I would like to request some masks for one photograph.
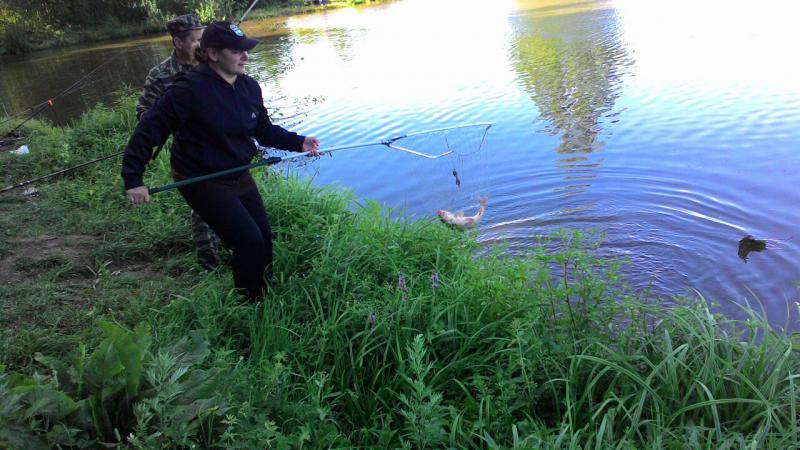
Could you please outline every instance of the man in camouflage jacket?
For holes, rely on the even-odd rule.
[[[174,47],[171,56],[151,69],[147,76],[143,90],[136,107],[137,121],[153,106],[178,76],[191,70],[197,65],[194,55],[195,49],[199,46],[200,38],[204,28],[201,24],[199,18],[193,14],[186,14],[175,18],[167,23],[167,28],[171,35]],[[219,263],[219,248],[220,240],[207,224],[192,210],[191,219],[193,238],[197,252],[198,263],[206,270],[213,270]]]

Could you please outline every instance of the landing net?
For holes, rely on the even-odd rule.
[[[478,123],[403,134],[383,141],[350,147],[355,148],[366,146],[385,146],[382,152],[376,149],[362,150],[369,159],[377,158],[380,162],[372,172],[354,175],[355,179],[338,180],[341,184],[353,186],[360,197],[376,200],[385,205],[419,217],[434,217],[437,209],[446,209],[455,212],[461,210],[468,215],[474,214],[480,197],[489,197],[490,180],[488,173],[488,143],[490,123]],[[282,173],[298,172],[303,176],[315,177],[320,167],[308,158],[299,158],[281,166]],[[381,185],[381,190],[369,191],[370,186]],[[344,150],[335,147],[333,151]]]

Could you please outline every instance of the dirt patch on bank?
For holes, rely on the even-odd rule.
[[[87,261],[87,256],[100,239],[98,236],[75,234],[71,235],[41,235],[13,240],[14,249],[12,254],[0,260],[0,283],[14,283],[32,275],[49,269],[55,266],[69,262]]]

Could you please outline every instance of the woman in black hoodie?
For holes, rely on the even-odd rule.
[[[170,133],[175,136],[170,154],[174,180],[183,180],[248,164],[258,152],[253,139],[266,146],[318,155],[319,143],[314,136],[301,136],[272,124],[264,107],[260,85],[244,73],[249,52],[259,41],[247,38],[237,25],[227,22],[213,22],[205,28],[200,45],[200,65],[194,70],[177,79],[155,106],[143,115],[126,148],[122,169],[127,198],[134,204],[149,202],[149,192],[142,179],[145,166],[152,156],[152,149],[164,143]],[[262,199],[248,170],[240,173],[178,188],[184,199],[232,250],[234,284],[252,300],[260,298],[272,273],[272,234]]]

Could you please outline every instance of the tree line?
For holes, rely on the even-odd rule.
[[[165,22],[174,16],[191,12],[196,13],[203,22],[224,18],[232,19],[242,14],[253,0],[33,0],[0,0],[0,53],[21,53],[33,49],[80,42],[128,36],[143,32],[152,32],[163,29]],[[259,0],[258,8],[303,5],[303,0]]]

